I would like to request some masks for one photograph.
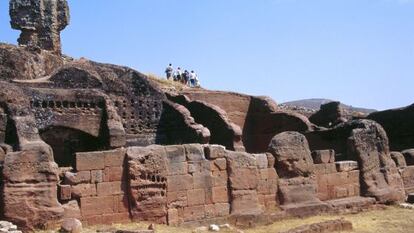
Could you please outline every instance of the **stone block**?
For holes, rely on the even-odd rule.
[[[196,189],[200,189],[211,188],[213,185],[212,176],[211,172],[202,172],[200,173],[198,172],[193,174],[193,188]]]
[[[124,194],[125,195],[119,195],[113,196],[114,200],[114,212],[121,213],[129,212],[129,203],[128,196]]]
[[[349,171],[356,170],[359,168],[358,163],[355,161],[338,161],[340,162],[335,162],[336,166],[338,172],[345,172]]]
[[[224,146],[218,145],[209,145],[205,147],[205,155],[207,159],[211,160],[219,158],[224,158],[226,154],[226,150]]]
[[[230,213],[230,205],[227,203],[217,203],[219,204],[214,204],[206,205],[205,208],[205,218],[212,218],[225,217],[229,215]]]
[[[104,171],[103,180],[104,182],[108,182],[121,181],[123,180],[124,172],[124,171],[123,167],[105,167]]]
[[[237,190],[253,190],[257,188],[258,182],[258,169],[255,167],[252,167],[248,168],[242,168],[234,169],[230,175],[230,180],[232,189]]]
[[[82,218],[81,213],[78,202],[75,200],[71,200],[64,204],[62,204],[62,206],[64,210],[64,218],[75,218],[80,219]]]
[[[255,154],[255,155],[257,166],[259,169],[263,169],[268,168],[268,164],[267,155],[265,154]]]
[[[71,198],[71,186],[69,185],[58,185],[58,189],[60,196],[59,194],[59,199],[63,201],[70,200]]]
[[[219,170],[221,171],[226,170],[227,166],[227,162],[225,158],[217,158],[219,159],[215,159],[212,164],[214,165],[211,170]]]
[[[178,162],[176,163],[169,163],[167,166],[169,176],[170,175],[184,175],[188,173],[188,166],[187,162]]]
[[[243,190],[239,191],[232,191],[231,194],[232,198],[231,207],[231,214],[236,215],[258,215],[262,213],[263,211],[260,206],[258,196],[256,191],[252,190]]]
[[[213,186],[227,186],[228,182],[228,175],[227,171],[213,171],[212,176],[212,182]]]
[[[168,209],[167,217],[168,225],[179,225],[177,224],[181,223],[178,213],[178,210],[174,208],[169,208],[171,209]]]
[[[188,202],[188,206],[192,206],[203,205],[205,204],[205,193],[204,189],[196,189],[192,190],[188,190],[187,193]]]
[[[335,163],[328,163],[326,164],[315,164],[314,167],[313,172],[314,170],[314,174],[328,174],[335,173],[337,172],[336,165]]]
[[[99,183],[103,182],[104,176],[104,172],[101,170],[92,170],[91,173],[91,183]]]
[[[117,150],[106,151],[102,152],[104,153],[104,158],[105,162],[104,162],[106,167],[120,167],[124,166],[126,156],[126,152],[125,149],[115,149]]]
[[[69,172],[65,172],[64,177],[64,182],[65,184],[74,185],[84,183],[90,183],[91,179],[91,175],[90,171],[80,171],[76,173]]]
[[[126,223],[130,222],[130,217],[128,212],[124,212],[120,213],[116,213],[106,214],[102,215],[102,223],[100,224],[105,224],[105,225],[109,224],[118,223]]]
[[[123,194],[125,190],[125,183],[118,181],[114,182],[108,182],[98,183],[97,186],[97,195],[100,196],[106,196]]]
[[[192,221],[201,220],[205,218],[205,209],[204,205],[199,205],[201,206],[195,206],[185,207],[184,210],[184,221]]]
[[[193,177],[190,175],[189,174],[185,175],[170,176],[167,178],[167,182],[168,192],[182,191],[185,190],[185,191],[193,188]]]
[[[187,161],[200,161],[205,160],[204,151],[204,149],[202,145],[198,144],[186,144],[184,146],[186,154]]]
[[[186,162],[186,156],[184,147],[180,145],[175,145],[171,146],[166,146],[165,148],[169,164],[170,163],[179,163]]]
[[[80,203],[82,216],[86,217],[89,216],[108,214],[114,213],[114,208],[113,197],[111,196],[108,196],[104,197],[84,197],[80,198]],[[89,225],[89,220],[88,223]]]
[[[227,186],[222,186],[220,187],[213,187],[212,190],[212,202],[215,203],[228,203],[229,201],[229,195]]]
[[[167,192],[167,203],[168,207],[173,207],[175,208],[180,207],[184,207],[188,205],[187,198],[187,191],[179,191],[177,192]]]
[[[316,150],[312,152],[312,157],[315,164],[321,164],[334,163],[335,161],[335,151],[333,150]]]
[[[99,170],[103,170],[105,167],[105,154],[102,152],[84,152],[82,153],[76,153],[76,170],[78,171]]]
[[[266,153],[267,158],[268,162],[268,167],[270,168],[274,168],[275,166],[275,157],[270,153]]]
[[[95,184],[80,184],[72,186],[71,191],[72,198],[73,197],[77,198],[82,197],[88,197],[97,195],[96,186]]]

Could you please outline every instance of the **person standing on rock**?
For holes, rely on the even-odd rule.
[[[185,70],[183,74],[183,78],[182,82],[184,85],[188,85],[188,83],[190,78],[190,74],[188,70]]]
[[[190,87],[195,87],[196,85],[197,76],[195,72],[194,71],[193,69],[190,74]]]
[[[174,81],[181,81],[182,79],[182,71],[180,67],[179,66],[175,72],[174,79]]]
[[[174,70],[171,63],[167,66],[167,67],[165,71],[167,80],[170,80],[172,78]]]

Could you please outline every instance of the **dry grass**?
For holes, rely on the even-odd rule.
[[[324,215],[311,217],[303,219],[293,219],[277,222],[271,225],[258,227],[244,230],[245,233],[275,233],[288,230],[303,225],[341,218],[343,218],[352,222],[354,227],[354,232],[361,233],[401,233],[399,232],[409,233],[414,232],[414,210],[404,209],[397,207],[389,207],[383,210],[375,210],[357,214],[343,215]],[[88,233],[96,232],[96,230],[113,228],[126,230],[147,229],[150,223],[132,223],[130,224],[115,224],[111,226],[96,226],[84,229],[83,232]],[[194,228],[176,227],[171,227],[163,225],[156,225],[156,233],[189,233],[193,232]],[[233,231],[221,231],[219,232],[229,233]],[[40,233],[50,233],[50,231],[37,232]]]
[[[162,89],[168,91],[181,91],[185,89],[189,88],[189,87],[179,82],[174,81],[172,80],[168,80],[164,78],[158,76],[154,74],[147,74],[147,77],[155,83]]]

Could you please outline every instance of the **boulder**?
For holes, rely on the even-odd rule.
[[[340,102],[334,102],[336,101],[324,104],[321,105],[320,110],[311,116],[309,117],[310,123],[311,122],[319,126],[328,127],[332,127],[340,123],[345,122],[347,121],[344,115]]]
[[[391,152],[391,157],[394,161],[395,163],[398,168],[403,168],[407,166],[405,158],[403,154],[399,152],[397,152],[393,151],[395,152]]]
[[[313,169],[313,161],[306,137],[298,132],[284,132],[274,136],[269,146],[269,152],[275,157],[276,161],[276,169],[279,177],[284,178],[289,178],[301,176],[305,177],[310,175]]]
[[[82,222],[75,218],[66,218],[68,219],[64,219],[62,224],[61,227],[60,232],[67,233],[81,233],[82,231]]]
[[[408,166],[414,165],[414,149],[408,149],[403,151],[402,152],[402,153],[405,159],[406,163],[407,167]]]

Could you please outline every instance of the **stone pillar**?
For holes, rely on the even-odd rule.
[[[56,54],[61,54],[60,32],[69,24],[69,8],[66,0],[10,0],[9,11],[11,19],[11,25],[13,29],[22,30],[21,34],[18,40],[19,45],[51,51]]]

